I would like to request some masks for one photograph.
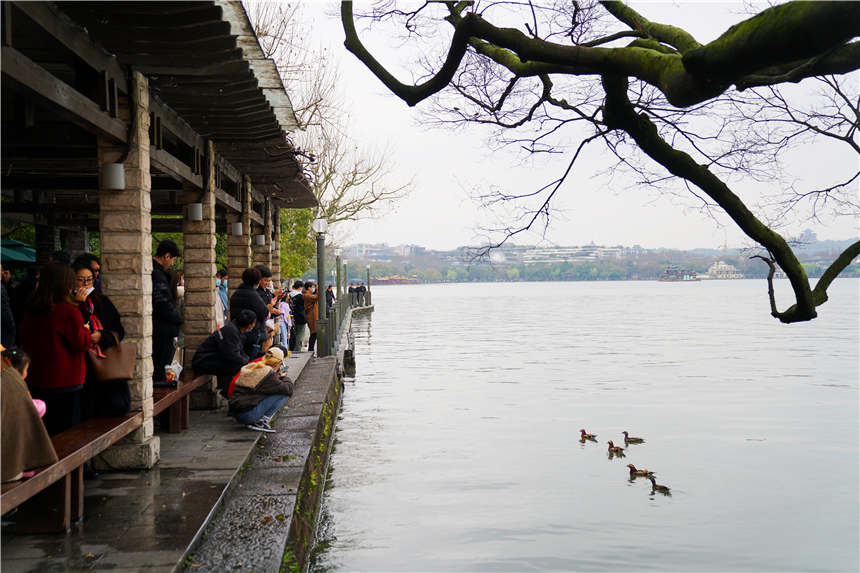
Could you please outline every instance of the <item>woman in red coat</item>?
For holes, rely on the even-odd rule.
[[[31,361],[27,382],[32,398],[44,400],[47,408],[43,420],[50,436],[54,436],[79,423],[81,410],[80,397],[85,378],[86,368],[85,353],[93,342],[92,334],[85,326],[76,302],[86,300],[86,287],[76,288],[76,278],[71,266],[59,263],[50,263],[41,270],[39,284],[27,301],[22,328],[23,346]]]

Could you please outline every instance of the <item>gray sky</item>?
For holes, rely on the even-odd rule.
[[[570,158],[525,168],[504,151],[489,156],[480,133],[474,130],[473,135],[424,130],[417,126],[418,113],[388,93],[379,80],[342,46],[343,32],[339,21],[329,20],[321,14],[324,3],[312,3],[305,14],[314,19],[312,42],[327,45],[340,57],[340,79],[345,83],[363,141],[393,142],[399,153],[398,167],[406,173],[418,173],[416,190],[382,220],[361,222],[352,228],[347,243],[415,244],[439,250],[478,243],[474,229],[492,224],[489,216],[470,201],[463,187],[488,183],[520,191],[542,186],[560,176]],[[658,193],[637,188],[619,192],[617,183],[609,190],[606,179],[596,179],[594,166],[609,165],[611,159],[603,143],[593,142],[587,155],[578,162],[554,203],[558,216],[544,239],[536,234],[514,238],[516,244],[579,245],[593,242],[599,245],[640,245],[646,248],[717,248],[727,243],[729,250],[749,242],[727,217],[722,217],[723,229],[712,219]],[[681,26],[703,43],[714,39],[743,17],[732,13],[742,9],[740,3],[710,2],[677,6],[673,3],[635,2],[636,9],[650,20]],[[822,140],[813,147],[793,154],[790,168],[799,179],[830,184],[857,167],[858,157],[845,146]],[[782,231],[786,234],[797,234],[807,227],[816,231],[820,240],[857,238],[858,224],[856,217],[845,216],[818,222],[796,223]],[[362,39],[374,55],[404,82],[408,76],[397,68],[396,51],[387,47],[385,35],[362,33]],[[730,185],[748,204],[761,192],[772,191],[765,186],[741,182]],[[822,172],[834,177],[822,180]]]

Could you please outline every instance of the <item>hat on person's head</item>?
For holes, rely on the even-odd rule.
[[[279,361],[283,361],[285,356],[283,352],[280,348],[276,347],[271,347],[266,353],[266,355]]]

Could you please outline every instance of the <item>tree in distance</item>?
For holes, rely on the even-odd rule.
[[[305,164],[306,176],[320,205],[312,210],[311,219],[322,216],[329,224],[327,245],[331,247],[346,240],[348,223],[364,219],[382,217],[394,209],[398,201],[409,194],[414,186],[414,176],[401,177],[394,174],[397,158],[392,145],[373,141],[364,136],[359,140],[355,134],[345,91],[347,87],[339,79],[339,60],[325,48],[310,45],[311,24],[305,17],[303,3],[252,2],[245,4],[264,56],[275,61],[284,84],[289,87],[295,114],[301,130],[290,135],[309,161]],[[303,243],[297,251],[308,251],[304,243],[313,244],[315,236],[309,226],[304,231],[308,239],[300,238],[302,231],[289,227],[294,223],[301,223],[306,217],[281,217],[285,238]],[[303,259],[306,268],[296,268],[298,276],[310,265],[310,261]]]
[[[777,232],[789,216],[817,220],[823,217],[858,216],[857,173],[810,187],[787,182],[783,163],[789,150],[827,138],[845,146],[857,165],[860,104],[856,71],[860,62],[860,2],[794,2],[771,7],[738,22],[717,39],[704,45],[680,27],[651,21],[622,1],[548,2],[429,2],[400,9],[396,2],[381,2],[358,14],[350,1],[340,4],[346,46],[388,89],[412,107],[428,99],[424,120],[455,129],[471,123],[491,127],[490,142],[498,146],[517,146],[530,155],[566,153],[571,159],[564,175],[539,189],[516,193],[492,189],[476,196],[486,207],[526,201],[513,222],[493,230],[504,237],[489,244],[484,251],[497,247],[515,235],[542,223],[544,232],[552,215],[551,199],[564,182],[585,146],[600,141],[616,156],[616,168],[634,175],[639,183],[667,193],[674,183],[705,213],[725,212],[756,246],[755,254],[769,265],[768,287],[772,315],[786,324],[814,319],[832,281],[860,252],[860,240],[847,247],[812,288],[804,268],[790,247],[794,240]],[[421,56],[407,64],[416,83],[402,83],[367,50],[355,26],[361,19],[376,25],[388,22],[402,40],[419,42]],[[780,188],[760,204],[747,204],[730,186],[741,177]],[[788,275],[795,301],[786,310],[778,310],[772,283],[776,264]],[[815,88],[800,90],[794,85],[804,80]]]

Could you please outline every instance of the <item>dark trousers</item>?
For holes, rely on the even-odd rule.
[[[81,395],[81,423],[93,417],[109,417],[122,416],[129,412],[131,403],[130,390],[127,381],[100,383],[96,381],[93,373],[88,363],[87,368],[87,374]]]
[[[294,323],[290,328],[289,339],[289,345],[288,350],[291,352],[295,351],[296,343],[296,331]]]
[[[166,380],[165,367],[172,362],[174,353],[174,336],[169,336],[153,335],[152,340],[153,347],[152,354],[153,365],[154,369],[153,374],[153,382],[163,382]]]
[[[315,343],[317,339],[317,333],[315,332],[311,333],[308,342],[308,349],[309,353],[314,351]]]
[[[195,374],[210,374],[222,377],[226,377],[231,381],[244,365],[243,364],[228,362],[215,357],[203,357],[199,358],[195,357],[192,364]]]
[[[46,412],[42,419],[49,436],[52,437],[80,423],[81,419],[81,392],[83,384],[72,391],[60,392],[28,386],[32,398],[43,400],[46,406]]]

